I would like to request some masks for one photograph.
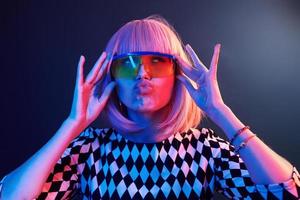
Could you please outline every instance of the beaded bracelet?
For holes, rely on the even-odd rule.
[[[249,141],[251,139],[255,137],[257,135],[255,134],[254,134],[250,136],[243,141],[234,151],[236,153],[237,153],[243,148],[244,148]]]
[[[249,127],[248,125],[244,127],[237,131],[237,132],[232,138],[230,141],[230,144],[234,143],[233,142],[237,137],[238,136],[242,133],[245,131],[243,130],[250,129],[250,125]]]

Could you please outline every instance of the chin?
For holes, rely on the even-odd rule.
[[[162,101],[158,102],[151,98],[141,98],[139,99],[135,99],[135,101],[133,102],[127,103],[126,107],[133,111],[138,112],[143,112],[141,113],[148,112],[154,112],[158,111],[162,109],[168,105],[168,101]]]
[[[152,105],[152,106],[148,104],[149,105],[138,105],[131,110],[133,110],[137,112],[155,112],[160,110],[164,108],[165,108],[166,105],[154,105],[156,106]]]
[[[134,108],[133,110],[137,112],[154,112],[160,109],[156,109],[152,107],[146,106],[142,106],[140,107]]]

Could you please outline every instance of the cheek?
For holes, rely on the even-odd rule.
[[[174,86],[174,77],[169,77],[158,81],[156,89],[157,89],[157,93],[156,91],[157,96],[156,99],[164,104],[168,103],[172,95],[173,90]]]
[[[133,84],[129,83],[131,82],[123,81],[116,81],[117,85],[117,93],[119,98],[122,102],[126,102],[127,99],[128,101],[132,92]]]

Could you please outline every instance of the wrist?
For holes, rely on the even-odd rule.
[[[63,122],[63,126],[74,127],[72,128],[80,129],[84,129],[86,126],[84,120],[80,120],[69,117],[67,117]]]
[[[220,105],[212,110],[210,117],[212,121],[222,129],[225,134],[226,134],[227,138],[231,139],[234,135],[239,130],[245,126],[235,115],[231,109],[226,105]]]
[[[232,112],[230,108],[227,105],[224,104],[216,106],[209,110],[209,112],[207,113],[210,118],[213,122],[217,123],[222,120],[223,120],[224,114],[224,113],[228,112]]]

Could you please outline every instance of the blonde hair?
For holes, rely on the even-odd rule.
[[[177,55],[181,56],[187,63],[192,64],[183,47],[183,42],[176,31],[164,18],[159,15],[152,15],[146,18],[138,20],[133,20],[127,23],[116,32],[109,41],[105,49],[106,52],[111,54],[111,55],[137,51],[152,51]],[[187,131],[190,128],[195,128],[198,126],[205,114],[195,103],[184,86],[176,78],[171,99],[167,106],[169,106],[168,114],[162,122],[158,124],[156,128],[165,132],[171,131],[174,133]],[[115,90],[114,90],[103,111],[105,115],[113,127],[123,132],[134,132],[143,130],[145,127],[132,121],[126,116],[126,112],[122,106]],[[103,87],[109,83],[112,79],[108,69],[107,73],[104,77],[100,87],[97,91],[98,95],[103,91]],[[182,71],[179,68],[177,73],[184,75]],[[196,84],[190,80],[194,86]]]

